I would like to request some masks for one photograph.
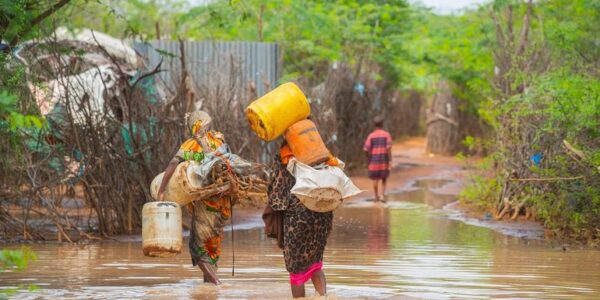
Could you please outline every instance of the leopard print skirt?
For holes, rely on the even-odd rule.
[[[333,213],[329,212],[324,213],[314,212],[306,208],[290,191],[295,183],[295,179],[292,174],[288,172],[277,155],[275,159],[272,170],[272,179],[268,189],[269,199],[269,205],[275,210],[284,211],[284,222],[283,227],[284,238],[283,243],[284,247],[283,252],[287,271],[291,273],[304,273],[311,265],[322,261],[327,239],[332,229]]]

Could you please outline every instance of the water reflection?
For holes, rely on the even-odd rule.
[[[384,251],[389,248],[389,210],[385,209],[383,205],[375,205],[372,216],[367,229],[367,239],[368,251],[372,253],[379,253]]]

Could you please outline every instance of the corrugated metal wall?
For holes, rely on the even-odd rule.
[[[253,82],[256,88],[257,95],[260,96],[276,86],[280,73],[278,44],[273,43],[251,42],[194,41],[185,41],[183,44],[187,69],[196,83],[200,83],[217,70],[222,72],[229,70],[232,61],[239,66],[239,72],[230,75],[238,76],[243,84],[247,85]],[[163,59],[162,69],[168,70],[160,75],[167,85],[173,87],[172,83],[180,79],[180,60],[181,54],[179,41],[156,40],[145,43],[133,41],[132,45],[149,63],[148,67],[152,68]]]

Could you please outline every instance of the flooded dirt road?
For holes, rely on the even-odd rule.
[[[326,250],[325,269],[330,294],[339,299],[475,299],[498,298],[539,299],[598,299],[600,295],[600,252],[592,250],[566,250],[552,247],[537,239],[525,239],[456,220],[451,211],[440,209],[452,199],[429,191],[445,183],[440,181],[414,182],[408,191],[390,196],[387,204],[376,204],[368,200],[352,201],[335,212],[334,228]],[[217,287],[202,283],[200,270],[192,267],[187,250],[175,258],[149,258],[143,256],[139,237],[129,237],[120,242],[107,242],[85,245],[51,244],[36,244],[31,246],[39,258],[24,272],[1,273],[0,287],[4,288],[33,284],[39,287],[38,291],[19,293],[12,297],[20,299],[46,298],[51,299],[138,299],[282,299],[290,296],[282,255],[271,240],[264,236],[258,211],[249,214],[234,232],[235,256],[235,277],[231,276],[232,256],[231,231],[227,231],[220,265],[219,274],[224,284]]]
[[[342,299],[600,299],[600,251],[555,247],[543,241],[543,229],[538,223],[498,222],[468,218],[450,206],[460,188],[464,171],[455,159],[424,156],[424,140],[412,140],[393,150],[396,167],[389,184],[393,193],[385,205],[362,199],[351,200],[335,211],[334,228],[326,248],[324,265],[330,295]],[[227,226],[219,272],[223,285],[217,287],[202,283],[201,270],[192,267],[187,247],[182,254],[173,258],[151,258],[143,257],[140,236],[118,237],[119,241],[95,243],[84,245],[49,243],[31,245],[39,257],[25,272],[0,272],[0,289],[35,284],[39,290],[13,295],[16,299],[287,299],[291,296],[281,251],[263,233],[260,210],[242,211],[236,208],[234,215],[235,276],[231,277],[232,255],[231,229]],[[370,189],[370,180],[356,175],[353,180],[363,189]],[[307,287],[307,295],[313,295],[311,283]]]

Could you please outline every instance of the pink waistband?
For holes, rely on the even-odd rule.
[[[302,273],[290,273],[290,283],[293,285],[301,285],[308,281],[312,276],[314,273],[322,269],[323,265],[323,261],[312,264],[306,271]]]

